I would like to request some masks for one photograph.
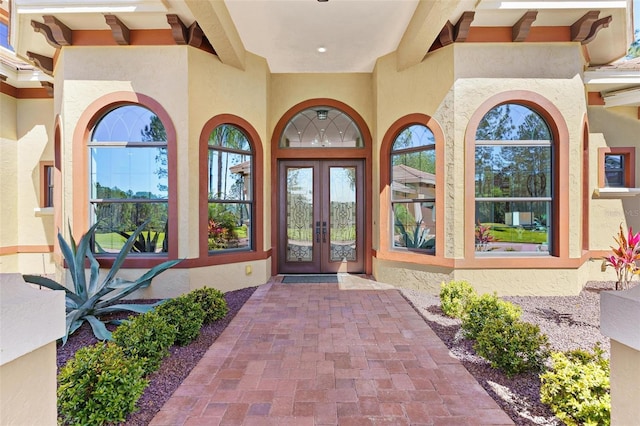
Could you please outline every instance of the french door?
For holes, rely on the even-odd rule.
[[[280,273],[332,273],[341,272],[360,273],[364,271],[364,164],[362,160],[322,160],[318,161],[296,160],[284,160],[279,163],[279,174],[278,267]]]

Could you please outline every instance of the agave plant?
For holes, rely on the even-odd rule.
[[[59,232],[58,238],[62,253],[67,264],[73,285],[72,290],[48,278],[34,275],[24,275],[24,280],[53,290],[60,290],[65,291],[66,319],[66,333],[63,339],[63,344],[67,342],[68,337],[80,327],[85,321],[89,323],[97,340],[111,340],[111,333],[99,317],[121,311],[144,313],[154,308],[158,304],[126,304],[118,303],[121,299],[140,289],[148,287],[154,277],[175,265],[182,260],[170,260],[155,266],[134,281],[116,277],[116,275],[146,224],[145,222],[132,233],[116,257],[110,270],[101,281],[99,277],[99,265],[91,250],[91,244],[98,224],[93,225],[87,233],[83,235],[77,245],[72,236],[69,245]],[[86,273],[86,259],[90,268],[89,278]]]
[[[400,220],[396,220],[395,224],[401,235],[401,241],[404,245],[404,247],[411,248],[425,249],[433,246],[433,241],[429,237],[430,229],[421,227],[422,220],[416,221],[416,226],[414,227],[412,232],[408,230]]]

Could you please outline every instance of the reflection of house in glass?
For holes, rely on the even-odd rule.
[[[400,204],[403,200],[412,200],[413,202],[403,204],[408,215],[419,229],[410,229],[412,223],[404,223],[405,231],[412,232],[417,236],[419,235],[424,244],[418,244],[416,238],[412,239],[412,248],[425,248],[429,249],[433,248],[433,240],[435,237],[435,214],[436,180],[434,174],[422,171],[403,164],[393,166],[393,180],[391,186],[393,200]],[[396,245],[408,247],[407,240],[401,238],[396,240]],[[396,221],[401,220],[396,217]]]

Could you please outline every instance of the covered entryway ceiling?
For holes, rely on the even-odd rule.
[[[597,13],[598,20],[610,16],[611,20],[601,25],[596,37],[584,46],[591,65],[606,64],[623,56],[632,37],[629,0],[422,0],[224,0],[74,0],[12,0],[12,22],[20,21],[11,31],[18,57],[28,61],[30,52],[48,58],[55,57],[56,47],[45,41],[45,28],[35,31],[33,22],[45,23],[45,16],[52,17],[74,33],[78,31],[115,30],[105,20],[106,15],[115,16],[125,30],[169,30],[168,15],[175,15],[186,28],[196,22],[223,63],[243,69],[246,51],[266,58],[272,73],[371,72],[378,57],[398,51],[398,69],[404,69],[420,62],[434,45],[457,34],[463,13],[472,12],[474,18],[466,22],[467,28],[501,28],[516,33],[525,41],[529,29],[555,27],[570,42],[570,28],[588,13]],[[534,13],[534,19],[521,20],[529,13]],[[8,11],[8,4],[5,0],[0,6]],[[319,47],[327,48],[325,53],[317,52]],[[585,25],[584,31],[589,32],[591,25]],[[29,85],[15,81],[8,84]]]

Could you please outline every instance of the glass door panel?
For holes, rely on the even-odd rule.
[[[313,259],[313,192],[313,168],[309,167],[291,167],[286,169],[287,190],[286,193],[286,229],[287,239],[286,262],[311,262]]]
[[[311,161],[290,160],[281,162],[279,168],[279,220],[278,267],[280,273],[303,273],[364,272],[363,246],[364,218],[363,164],[361,160]]]
[[[356,167],[329,167],[330,180],[329,185],[330,189],[329,204],[330,213],[329,218],[331,226],[330,229],[330,253],[329,257],[330,261],[356,261],[356,222],[357,218],[356,211]]]

